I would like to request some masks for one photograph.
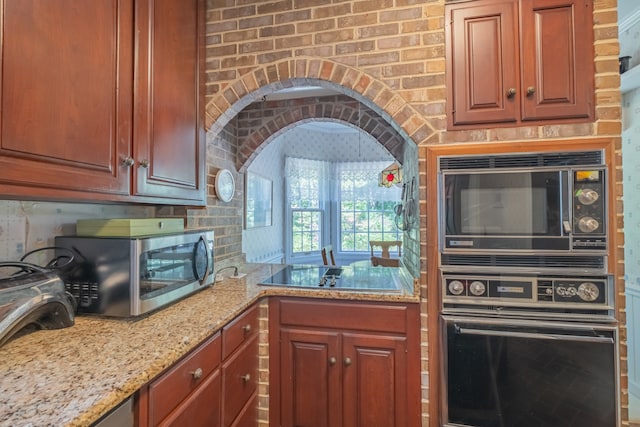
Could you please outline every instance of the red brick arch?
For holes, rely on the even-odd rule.
[[[403,162],[403,149],[406,138],[390,125],[386,120],[369,108],[362,107],[358,101],[345,96],[327,96],[323,97],[281,102],[266,102],[267,106],[260,105],[254,108],[248,107],[239,114],[238,125],[239,134],[247,136],[239,139],[236,169],[240,171],[249,166],[261,150],[265,142],[298,124],[317,120],[341,123],[351,127],[358,128],[367,133],[385,147],[389,153],[401,163]],[[250,117],[259,115],[258,108],[268,112],[268,120],[261,121],[258,126],[252,126],[253,122]]]
[[[380,120],[371,120],[375,112],[381,120],[386,121],[386,126],[395,129],[397,135],[405,136],[418,145],[425,144],[435,137],[433,127],[405,99],[384,83],[374,77],[355,68],[326,59],[308,58],[290,58],[278,62],[262,65],[246,73],[214,95],[207,103],[205,125],[210,133],[217,134],[246,107],[257,100],[284,87],[301,86],[316,84],[333,88],[341,92],[368,107],[372,111],[368,123],[381,130]],[[262,128],[259,136],[251,136],[251,141],[243,141],[240,155],[244,160],[237,159],[239,164],[243,165],[261,145],[276,133],[298,121],[307,119],[318,118],[313,111],[305,112],[300,109],[273,119],[269,125]],[[391,137],[379,142],[396,157],[399,149],[397,138]],[[341,120],[361,128],[376,137],[369,129],[359,125],[365,121],[355,123],[340,117],[328,117],[334,120]]]

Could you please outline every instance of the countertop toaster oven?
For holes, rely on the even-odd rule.
[[[204,288],[213,283],[214,235],[213,230],[192,230],[179,233],[144,237],[101,237],[57,236],[54,244],[60,251],[71,250],[75,258],[74,265],[66,271],[64,278],[67,289],[77,300],[78,313],[91,313],[109,316],[123,317],[138,316],[160,308]]]

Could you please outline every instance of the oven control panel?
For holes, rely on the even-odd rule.
[[[565,313],[578,312],[584,313],[584,309],[613,310],[613,278],[609,275],[574,277],[567,277],[550,275],[530,276],[521,276],[454,274],[443,273],[441,278],[443,308],[457,308],[472,307],[476,309],[486,307],[491,309],[517,307],[521,310],[535,312],[542,312],[546,310],[560,310]]]

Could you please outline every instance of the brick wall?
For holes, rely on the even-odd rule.
[[[260,101],[250,105],[238,113],[238,154],[236,158],[236,165],[239,170],[243,171],[260,152],[262,144],[277,133],[290,126],[314,119],[319,119],[353,125],[363,129],[372,136],[392,154],[399,162],[403,162],[405,138],[374,111],[347,96],[338,96],[325,96],[288,100]]]
[[[230,121],[255,100],[284,87],[323,83],[356,99],[397,127],[398,132],[409,137],[418,145],[498,141],[517,144],[531,140],[557,140],[609,136],[616,146],[617,158],[615,164],[620,166],[621,100],[619,90],[616,0],[594,0],[595,60],[595,121],[591,123],[560,124],[447,131],[445,111],[446,99],[445,74],[444,0],[360,0],[356,1],[290,0],[207,0],[207,111],[206,124],[210,135],[218,136]],[[618,263],[615,273],[618,279],[618,303],[621,316],[624,310],[623,288],[621,170],[614,174],[618,184],[616,211],[618,228],[616,235]],[[427,174],[425,158],[420,157],[421,223],[420,234],[421,252],[424,259],[429,239],[426,229],[426,219],[432,208],[425,203]],[[427,320],[423,314],[423,425],[428,425],[429,403],[427,389]],[[426,296],[427,272],[423,261],[421,271],[421,293]],[[626,365],[623,358],[622,388],[626,387]],[[623,392],[622,403],[626,407],[627,395]],[[620,354],[627,354],[623,341]],[[623,326],[621,336],[624,342],[626,331]],[[423,299],[423,313],[428,302]],[[269,131],[274,133],[281,129],[277,127]]]
[[[161,206],[157,208],[156,215],[164,217],[181,217],[186,218],[186,227],[190,229],[207,228],[213,228],[215,235],[215,250],[214,262],[216,270],[226,266],[244,262],[244,256],[242,252],[243,208],[244,193],[243,175],[236,172],[235,163],[237,155],[237,131],[236,120],[232,120],[221,132],[215,135],[211,133],[207,134],[207,179],[207,207],[190,209],[185,207]],[[220,169],[229,169],[235,177],[236,191],[233,199],[227,203],[220,201],[217,197],[215,191],[215,177]]]

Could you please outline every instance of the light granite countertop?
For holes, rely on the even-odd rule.
[[[239,269],[248,275],[240,279],[226,279],[170,306],[144,317],[132,319],[118,319],[78,315],[74,326],[59,330],[37,331],[12,340],[0,348],[0,426],[22,427],[57,426],[89,426],[214,333],[260,298],[267,296],[298,296],[353,300],[371,300],[397,302],[418,302],[418,290],[404,270],[398,270],[405,287],[398,292],[337,291],[332,289],[312,289],[257,285],[280,270],[285,266],[265,264],[246,264]]]

